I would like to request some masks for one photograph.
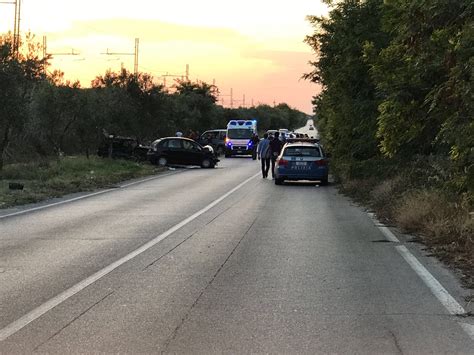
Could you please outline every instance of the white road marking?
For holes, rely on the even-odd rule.
[[[385,226],[378,226],[379,230],[383,233],[387,240],[391,241],[392,242],[397,243],[401,242],[399,240],[389,228]]]
[[[410,252],[405,246],[396,246],[396,249],[429,288],[435,296],[443,305],[447,309],[450,314],[455,315],[464,314],[465,310],[447,291],[415,257]]]
[[[466,323],[460,322],[459,323],[461,326],[470,337],[474,342],[474,325]]]
[[[110,188],[112,189],[107,189],[73,198],[65,200],[36,207],[23,210],[17,212],[9,213],[11,214],[0,215],[0,219],[2,219],[27,213],[44,209],[64,204],[76,201],[106,193],[117,190],[117,188]],[[126,184],[118,186],[121,188],[124,188],[141,183],[152,180],[157,179],[171,175],[176,174],[176,172],[170,173],[156,176],[142,180],[136,181]]]
[[[399,240],[391,230],[379,221],[376,217],[374,213],[370,212],[366,213],[373,222],[375,226],[379,228],[379,229],[384,235],[388,241],[396,243],[400,243],[400,241]]]
[[[448,311],[450,314],[454,315],[465,314],[466,312],[464,309],[432,275],[417,259],[405,246],[395,246],[396,249],[410,266],[424,282],[435,296]],[[372,219],[374,223],[389,241],[399,243],[400,241],[390,229],[383,225],[378,225],[380,222],[376,219],[375,214],[368,212],[368,216]],[[467,323],[459,322],[460,325],[473,341],[474,339],[474,325]]]
[[[0,330],[0,343],[27,325],[77,293],[84,289],[111,272],[128,261],[139,255],[181,228],[209,210],[221,202],[230,195],[261,174],[259,172],[244,181],[202,209],[182,221],[137,249],[106,267],[102,269],[39,306],[25,315]]]
[[[120,188],[124,188],[138,184],[153,180],[164,177],[176,174],[181,171],[176,171],[178,172],[173,172],[151,177],[142,179],[137,181],[132,182],[120,185],[119,184]]]

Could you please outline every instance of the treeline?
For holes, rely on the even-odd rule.
[[[412,1],[408,0],[347,0],[343,1],[328,1],[332,9],[328,17],[309,17],[316,31],[305,39],[319,57],[313,64],[314,70],[305,77],[324,86],[321,94],[314,98],[314,105],[325,144],[334,156],[333,167],[340,179],[363,178],[371,174],[389,174],[408,162],[414,161],[437,172],[431,182],[440,180],[458,193],[474,190],[474,5],[473,1],[447,0]]]
[[[0,36],[0,169],[5,163],[32,160],[45,157],[76,154],[95,154],[104,133],[135,137],[141,142],[148,142],[164,136],[173,135],[178,129],[186,133],[188,130],[201,131],[214,128],[225,128],[229,119],[257,119],[259,130],[263,131],[272,128],[296,128],[305,124],[307,115],[282,103],[274,107],[265,105],[249,108],[230,109],[217,105],[218,87],[201,82],[177,81],[172,92],[155,83],[151,75],[144,73],[133,74],[126,70],[118,72],[108,71],[93,80],[90,88],[82,88],[79,82],[67,82],[60,71],[49,73],[49,58],[40,57],[41,48],[32,35],[28,35],[23,40],[22,50],[17,53],[13,52],[11,35]]]

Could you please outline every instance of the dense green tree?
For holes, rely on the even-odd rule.
[[[31,91],[35,84],[45,79],[44,73],[48,58],[40,59],[38,55],[40,47],[36,44],[32,35],[28,34],[20,44],[20,49],[17,53],[13,51],[13,39],[11,33],[0,37],[0,170],[2,169],[6,152],[11,140],[13,134],[21,135],[27,116],[28,106],[30,102]]]
[[[392,40],[388,46],[371,58],[371,74],[383,99],[379,108],[380,112],[378,130],[377,134],[380,139],[383,153],[389,156],[410,156],[416,154],[427,154],[451,150],[453,158],[465,154],[469,137],[454,137],[453,133],[460,130],[469,133],[469,114],[472,118],[472,58],[474,49],[472,35],[474,6],[468,2],[458,1],[430,0],[415,2],[407,0],[391,0],[385,2],[383,21],[384,30],[392,36]]]
[[[323,135],[324,142],[334,155],[336,161],[340,161],[339,167],[345,166],[345,173],[350,173],[350,167],[353,162],[372,158],[378,155],[378,143],[376,138],[377,124],[377,108],[380,102],[376,89],[369,75],[369,66],[366,61],[364,47],[369,44],[376,50],[384,47],[390,38],[381,30],[381,22],[382,0],[348,1],[334,2],[328,18],[312,16],[308,19],[315,29],[314,34],[306,37],[306,43],[311,46],[317,55],[318,59],[312,63],[314,67],[313,71],[305,75],[305,78],[322,85],[322,93],[314,98],[315,112],[319,120],[318,126]]]
[[[176,83],[176,91],[174,95],[176,100],[176,127],[179,129],[186,129],[201,130],[211,128],[216,119],[215,104],[217,100],[218,91],[216,87],[203,82],[196,83],[188,81],[177,80]]]
[[[54,155],[58,156],[66,152],[71,144],[71,140],[66,139],[72,130],[74,123],[80,118],[80,113],[83,109],[80,99],[80,87],[78,82],[72,83],[63,83],[57,86],[48,81],[44,81],[37,85],[32,93],[27,131],[29,134],[30,140],[40,154],[47,155],[51,154],[50,148]]]
[[[159,128],[160,117],[163,113],[163,107],[166,103],[165,94],[161,85],[157,85],[153,83],[153,77],[145,73],[139,73],[135,75],[124,69],[117,73],[108,70],[105,75],[96,77],[92,82],[92,87],[103,92],[102,99],[102,105],[106,112],[109,119],[105,128],[109,131],[118,134],[135,136],[140,140],[150,139],[157,135]]]

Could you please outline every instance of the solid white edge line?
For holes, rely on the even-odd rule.
[[[382,233],[383,233],[387,240],[391,241],[392,242],[397,243],[401,242],[399,240],[389,228],[385,226],[378,226],[378,227]]]
[[[260,171],[244,181],[202,209],[182,221],[137,249],[73,286],[42,304],[17,320],[11,323],[0,330],[0,342],[17,332],[33,321],[37,319],[50,310],[87,287],[125,263],[147,250],[198,217],[212,208],[256,177],[260,175]]]
[[[401,242],[399,240],[391,230],[387,227],[380,223],[373,212],[367,212],[367,214],[377,228],[383,233],[387,240],[391,242],[397,243]]]
[[[120,188],[125,188],[142,183],[160,178],[173,175],[182,172],[186,171],[184,169],[183,171],[179,170],[181,171],[176,171],[170,172],[156,176],[151,176],[153,177],[146,178],[128,183],[120,185],[119,184]]]
[[[44,209],[72,202],[99,195],[109,192],[118,190],[115,188],[110,188],[112,189],[107,189],[73,198],[61,201],[54,203],[44,205],[15,212],[8,214],[0,215],[0,219],[5,219],[3,218],[11,217],[27,213]],[[175,172],[172,173],[164,174],[126,184],[120,186],[120,188],[124,188],[141,183],[175,174],[177,173]]]
[[[456,315],[465,313],[464,309],[430,273],[405,246],[396,246],[397,250],[405,260],[424,282],[435,296],[451,314]],[[389,241],[399,243],[400,241],[388,227],[384,226],[377,226],[384,235]],[[458,323],[474,342],[474,325],[468,323],[460,322]],[[374,223],[381,223],[375,218],[375,214],[368,212],[368,216],[372,219]]]
[[[405,246],[396,246],[396,249],[418,275],[424,282],[435,296],[443,305],[447,309],[450,314],[455,315],[464,314],[465,310],[447,291],[415,257]]]
[[[464,330],[470,337],[474,342],[474,325],[472,324],[461,322],[459,322],[459,323]]]

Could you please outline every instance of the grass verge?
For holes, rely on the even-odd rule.
[[[70,193],[95,190],[99,188],[105,188],[126,180],[155,174],[162,169],[148,164],[122,160],[105,159],[96,157],[71,156],[73,157],[64,157],[59,160],[54,160],[30,163],[6,165],[0,173],[0,208],[6,208],[24,204],[37,202],[56,197],[60,197]],[[24,185],[22,190],[13,190],[8,187],[12,183]]]

